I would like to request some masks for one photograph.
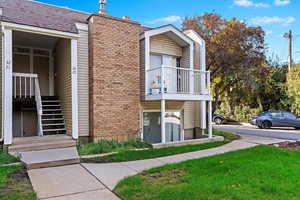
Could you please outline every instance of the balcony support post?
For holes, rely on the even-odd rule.
[[[165,127],[165,112],[166,108],[165,107],[165,101],[163,98],[161,101],[161,141],[163,144],[166,143]]]
[[[13,95],[12,90],[12,65],[13,67],[12,61],[13,63],[12,54],[12,30],[4,27],[1,28],[3,28],[2,32],[4,33],[3,37],[3,50],[4,52],[3,57],[4,55],[3,64],[3,86],[2,84],[3,90],[3,111],[2,113],[3,127],[4,145],[8,145],[12,144],[13,137],[12,132],[12,120],[13,122],[12,115],[12,99]]]
[[[212,101],[208,101],[208,137],[211,138],[213,137],[212,122]]]

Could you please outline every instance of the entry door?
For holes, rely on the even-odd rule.
[[[161,143],[161,116],[160,112],[145,112],[143,115],[143,140],[154,144],[159,143]]]
[[[164,54],[163,59],[163,64],[165,68],[165,76],[166,80],[165,84],[168,93],[177,93],[177,68],[176,70],[177,64],[177,58],[173,56],[165,56]]]
[[[14,54],[13,57],[13,72],[18,73],[30,73],[30,56],[28,55]]]
[[[38,78],[40,86],[41,95],[44,96],[49,96],[49,57],[37,56],[35,54],[33,61],[33,72],[34,74],[38,74]]]

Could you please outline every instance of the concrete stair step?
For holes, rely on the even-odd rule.
[[[76,147],[72,147],[68,148],[61,148],[44,150],[36,151],[23,152],[19,152],[20,157],[21,155],[21,160],[25,165],[28,170],[40,168],[44,168],[62,166],[67,165],[76,164],[80,163],[80,161],[78,153]]]
[[[39,137],[41,136],[30,137],[26,137],[14,138],[13,140],[13,144],[16,145],[20,144],[37,143],[55,142],[58,141],[73,141],[72,137],[68,135],[62,135],[56,136],[56,135],[54,136],[45,136]]]
[[[35,151],[53,149],[60,148],[75,147],[76,145],[76,141],[72,140],[55,140],[50,142],[44,141],[33,141],[30,143],[24,143],[11,145],[9,148],[9,152],[20,152]]]

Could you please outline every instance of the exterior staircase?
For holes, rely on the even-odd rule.
[[[43,96],[41,97],[42,101],[42,128],[43,135],[63,134],[67,133],[66,132],[66,129],[64,116],[61,107],[59,99],[57,96]]]

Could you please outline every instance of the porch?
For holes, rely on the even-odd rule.
[[[146,87],[146,100],[158,100],[162,99],[169,100],[210,100],[210,71],[202,71],[195,69],[179,67],[160,65],[162,66],[152,67],[146,71],[146,77],[147,82]]]
[[[210,141],[214,141],[216,139],[213,135],[212,124],[212,108],[211,101],[183,101],[167,100],[163,99],[158,101],[146,101],[142,102],[141,127],[142,132],[141,137],[144,141],[147,141],[158,147],[162,147],[171,145],[178,145],[198,143]]]
[[[3,38],[3,43],[4,61],[5,65],[3,73],[4,82],[3,87],[3,93],[4,105],[3,110],[4,114],[3,119],[4,144],[8,145],[19,142],[19,138],[31,137],[27,141],[36,141],[35,137],[62,134],[70,135],[74,139],[78,139],[77,109],[77,76],[77,42],[76,37],[60,32],[55,33],[46,29],[37,29],[30,27],[11,24],[5,24],[2,28],[4,33]]]

